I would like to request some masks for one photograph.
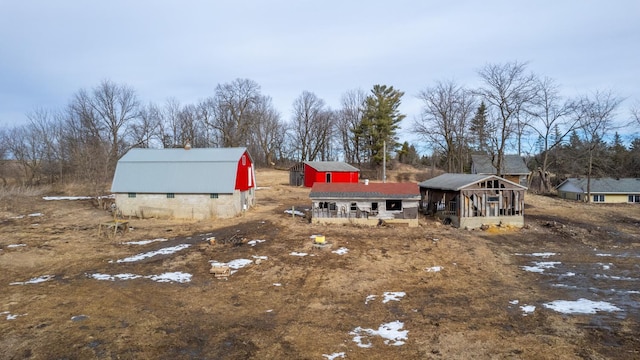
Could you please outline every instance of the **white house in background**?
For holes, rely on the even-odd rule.
[[[591,201],[595,203],[640,203],[640,179],[636,178],[592,178],[590,185]],[[585,201],[588,195],[587,186],[587,178],[568,178],[556,187],[559,197],[572,200]]]
[[[136,148],[130,150],[118,161],[111,190],[115,195],[115,203],[120,213],[124,216],[173,218],[188,219],[228,218],[237,215],[255,205],[255,175],[252,159],[246,148],[218,148],[142,149]]]

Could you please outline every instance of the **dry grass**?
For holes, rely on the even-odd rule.
[[[97,224],[111,215],[92,206],[90,201],[44,202],[37,196],[25,198],[21,208],[1,214],[0,255],[0,312],[19,315],[14,321],[0,320],[0,358],[7,359],[96,359],[322,359],[324,354],[345,352],[347,359],[638,359],[638,314],[607,323],[604,329],[589,323],[604,320],[587,316],[565,316],[542,308],[542,302],[560,297],[560,290],[543,286],[539,277],[520,270],[526,260],[513,254],[533,251],[552,250],[569,254],[591,251],[596,241],[600,250],[633,250],[638,241],[640,214],[627,207],[587,207],[546,197],[527,196],[527,229],[492,229],[488,231],[463,231],[424,218],[419,228],[385,227],[320,226],[282,214],[287,207],[309,204],[307,187],[289,187],[287,171],[257,170],[257,207],[237,218],[212,221],[131,220],[132,231],[114,238],[96,236]],[[356,347],[350,332],[357,327],[374,329],[394,320],[402,321],[409,337],[404,346],[388,346],[380,337],[370,337],[372,349]],[[159,283],[144,279],[124,281],[96,281],[87,274],[157,274],[169,271],[183,271],[193,275],[191,283]],[[254,259],[253,255],[267,258],[240,270],[226,280],[217,280],[209,272],[209,260]],[[192,246],[178,253],[128,264],[109,261],[186,242]],[[267,240],[258,245],[209,244],[202,240],[208,236]],[[314,249],[309,237],[313,234],[323,234],[333,247],[325,250]],[[39,284],[9,286],[10,282],[23,281],[46,274],[55,275],[53,280]],[[538,305],[537,310],[526,318],[511,300]],[[123,245],[128,241],[168,237],[169,241],[142,246]],[[619,226],[628,236],[611,235],[611,216],[626,220]],[[383,292],[402,291],[407,295],[398,301],[382,302]],[[11,218],[31,212],[43,212],[40,218]],[[330,252],[341,247],[350,249],[344,256]],[[551,218],[566,227],[546,227]],[[309,257],[291,256],[290,252],[307,252]],[[76,315],[86,315],[85,320],[71,320]],[[440,265],[439,273],[425,270]],[[378,296],[365,305],[368,295]],[[8,244],[26,244],[10,249]]]

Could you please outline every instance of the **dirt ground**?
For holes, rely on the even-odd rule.
[[[287,209],[309,206],[308,189],[287,186],[288,172],[273,170],[258,170],[257,206],[242,216],[231,219],[211,221],[130,220],[131,231],[112,237],[97,234],[98,224],[111,219],[111,214],[94,206],[90,200],[44,201],[40,195],[5,199],[0,208],[0,359],[515,359],[640,359],[640,208],[636,205],[594,205],[527,194],[524,229],[461,230],[424,217],[419,228],[391,227],[318,226],[283,212]],[[614,303],[619,311],[588,314],[564,314],[544,306],[553,300],[577,300],[581,298]],[[210,261],[227,262],[239,259],[252,260],[225,280],[210,275]],[[541,252],[550,253],[556,270],[539,273],[524,270]],[[153,276],[168,273],[192,274],[189,282],[157,282]],[[375,335],[387,324],[401,324],[401,336],[392,340]],[[181,251],[150,256],[138,261],[122,261],[128,257],[182,245]],[[310,235],[323,234],[332,246],[322,249],[314,248]],[[168,239],[141,245],[124,243],[152,239]],[[385,292],[399,292],[393,300],[385,296]],[[349,250],[343,254],[334,252],[342,247]],[[99,281],[99,274],[112,278]],[[215,245],[205,240],[216,237]]]

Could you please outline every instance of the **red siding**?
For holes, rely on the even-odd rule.
[[[245,151],[240,159],[239,159],[237,168],[235,189],[241,191],[246,191],[250,188],[255,187],[255,182],[253,165],[249,154]]]
[[[327,173],[330,173],[331,183],[359,183],[359,172],[355,171],[351,171],[341,172],[336,171],[326,172],[318,171],[314,168],[304,163],[304,187],[312,187],[316,183],[326,183]]]

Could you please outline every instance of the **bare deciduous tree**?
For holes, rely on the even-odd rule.
[[[126,137],[129,131],[129,128],[138,117],[140,112],[139,103],[135,91],[131,87],[121,84],[116,84],[108,80],[103,80],[100,85],[93,89],[92,96],[90,103],[94,110],[98,121],[106,131],[107,138],[110,143],[109,156],[109,164],[111,169],[115,169],[116,162],[130,148],[126,141]]]
[[[590,96],[584,96],[578,101],[575,112],[579,126],[583,136],[583,142],[586,146],[587,156],[587,197],[586,202],[591,202],[591,180],[593,172],[594,156],[599,147],[610,132],[618,128],[614,123],[615,112],[622,101],[622,99],[614,95],[612,91],[596,91]]]
[[[535,98],[537,90],[536,76],[526,72],[526,63],[512,62],[503,64],[489,64],[477,72],[484,84],[476,92],[487,104],[489,116],[495,126],[495,131],[491,139],[492,145],[490,151],[492,162],[497,171],[497,175],[501,176],[503,161],[507,143],[517,130],[518,116],[530,103]]]
[[[528,124],[533,131],[537,134],[542,145],[539,150],[537,162],[539,166],[536,172],[540,180],[538,190],[547,193],[551,191],[551,182],[549,174],[549,162],[550,152],[561,144],[572,131],[574,131],[579,124],[576,118],[571,116],[574,108],[573,101],[565,100],[559,95],[559,89],[557,84],[551,78],[545,78],[539,81],[538,88],[538,94],[534,99],[528,113],[532,115],[533,121]]]
[[[259,120],[257,121],[254,129],[252,142],[259,151],[251,151],[254,156],[254,160],[258,164],[270,166],[274,166],[278,152],[278,148],[284,143],[287,132],[286,125],[280,120],[280,115],[273,106],[271,98],[266,96],[261,96],[254,110],[254,114]]]
[[[150,148],[157,146],[161,144],[160,125],[162,117],[160,109],[154,103],[150,103],[146,106],[141,108],[140,112],[139,121],[138,121],[131,125],[131,139],[133,147]]]
[[[475,108],[475,103],[473,97],[469,91],[462,88],[453,81],[437,82],[434,87],[423,90],[418,94],[418,98],[423,102],[421,117],[413,122],[413,131],[438,148],[433,149],[444,154],[446,162],[447,172],[463,172],[466,161],[466,155],[468,147],[468,140],[465,135]]]
[[[353,163],[362,164],[363,158],[366,154],[366,146],[362,143],[362,139],[354,135],[354,131],[362,122],[364,110],[364,103],[367,95],[363,90],[362,89],[347,91],[341,98],[341,109],[336,112],[336,126],[342,149],[344,153],[344,158],[346,162]]]
[[[333,123],[333,116],[330,110],[326,108],[324,100],[320,99],[313,92],[303,91],[301,95],[293,102],[293,119],[291,127],[292,131],[292,141],[298,154],[298,160],[303,161],[312,161],[317,160],[322,151],[328,143],[331,135]]]
[[[214,99],[214,115],[213,120],[210,125],[216,130],[220,139],[219,144],[224,147],[230,147],[247,146],[251,135],[252,128],[255,118],[252,113],[260,98],[260,87],[255,81],[247,79],[237,79],[230,83],[220,84],[216,87]]]

